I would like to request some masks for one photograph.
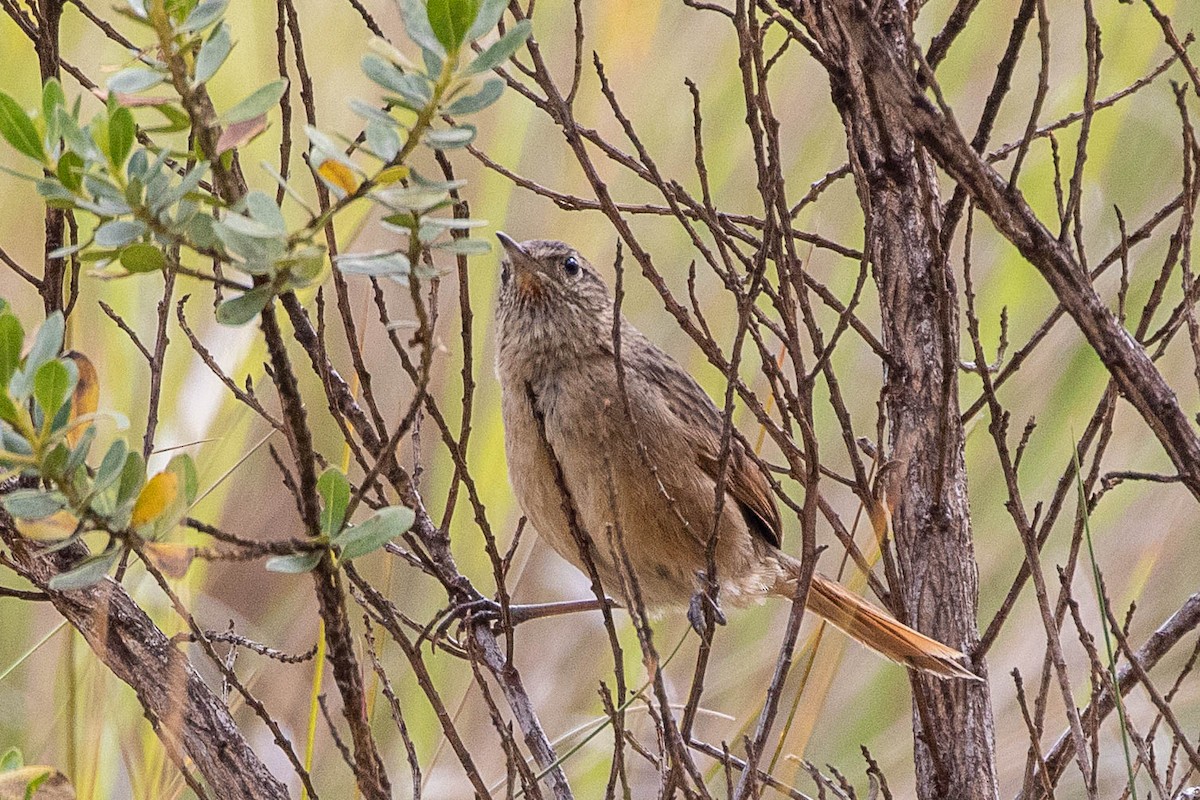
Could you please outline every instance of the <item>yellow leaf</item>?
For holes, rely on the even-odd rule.
[[[402,165],[395,165],[387,168],[381,171],[376,178],[376,184],[382,186],[391,184],[407,178],[409,174],[409,167]]]
[[[64,539],[70,536],[75,530],[78,524],[78,519],[67,510],[61,510],[50,516],[36,520],[15,520],[17,529],[22,535],[35,540],[42,541]]]
[[[156,542],[147,542],[144,546],[143,551],[149,558],[166,576],[176,579],[184,577],[195,555],[195,548],[190,546],[178,543]]]
[[[347,194],[351,194],[357,190],[359,183],[352,170],[340,162],[331,159],[323,162],[318,168],[318,174],[326,181],[344,190]]]
[[[175,472],[165,471],[154,475],[142,489],[133,508],[130,522],[131,526],[136,528],[153,520],[165,511],[175,499],[178,494],[179,486],[179,477]]]
[[[75,351],[70,351],[64,355],[73,361],[78,371],[78,380],[72,396],[71,415],[72,420],[87,415],[95,413],[98,407],[99,391],[98,375],[91,361],[84,355]],[[82,425],[70,432],[67,437],[69,445],[74,446],[87,428]]]

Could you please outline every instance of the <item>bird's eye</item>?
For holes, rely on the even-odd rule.
[[[510,268],[508,263],[504,262],[502,265],[501,274],[501,280],[502,284],[507,284],[509,280],[510,274]]]
[[[568,256],[563,263],[563,268],[567,275],[574,276],[578,274],[580,270],[580,265],[577,258],[573,256]]]

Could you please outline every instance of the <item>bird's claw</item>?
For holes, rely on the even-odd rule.
[[[692,595],[688,608],[687,617],[692,627],[699,635],[703,637],[707,628],[706,618],[704,613],[706,606],[711,609],[713,621],[720,625],[726,625],[726,618],[715,596],[711,595],[701,587]]]
[[[417,646],[427,639],[432,642],[436,642],[445,636],[450,627],[456,623],[462,624],[468,621],[486,623],[498,621],[502,616],[502,607],[497,601],[484,597],[479,597],[475,599],[459,603],[434,617],[418,637]]]

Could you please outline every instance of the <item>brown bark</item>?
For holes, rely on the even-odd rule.
[[[172,761],[187,775],[192,770],[198,772],[212,797],[257,800],[287,800],[288,790],[271,774],[246,741],[225,704],[202,679],[189,660],[153,622],[116,581],[107,578],[89,588],[68,592],[47,592],[57,611],[81,634],[99,659],[122,681],[132,687]],[[47,581],[84,553],[78,545],[46,557],[35,555],[13,527],[8,514],[0,514],[0,537],[11,549],[19,573],[43,590]]]
[[[886,406],[889,431],[887,458],[891,463],[881,484],[892,507],[897,570],[889,578],[899,586],[896,612],[917,629],[969,654],[977,644],[977,571],[972,544],[957,379],[959,336],[955,280],[940,242],[942,222],[934,163],[915,140],[906,123],[878,100],[879,89],[865,65],[880,55],[853,35],[841,3],[796,3],[794,9],[827,56],[832,96],[844,123],[858,194],[866,216],[868,253],[879,290],[885,348],[892,359],[886,370]],[[987,684],[939,680],[913,674],[915,753],[918,796],[925,798],[996,798],[993,714]],[[886,45],[902,62],[911,37],[906,8],[899,2],[884,2],[876,18]],[[986,678],[986,665],[978,663],[975,669]]]

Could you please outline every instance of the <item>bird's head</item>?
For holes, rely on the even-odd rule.
[[[612,315],[612,300],[604,283],[594,267],[571,245],[555,240],[533,240],[518,242],[501,231],[497,236],[503,247],[497,317],[502,348],[517,351],[560,349],[564,355],[607,343],[611,335]]]

